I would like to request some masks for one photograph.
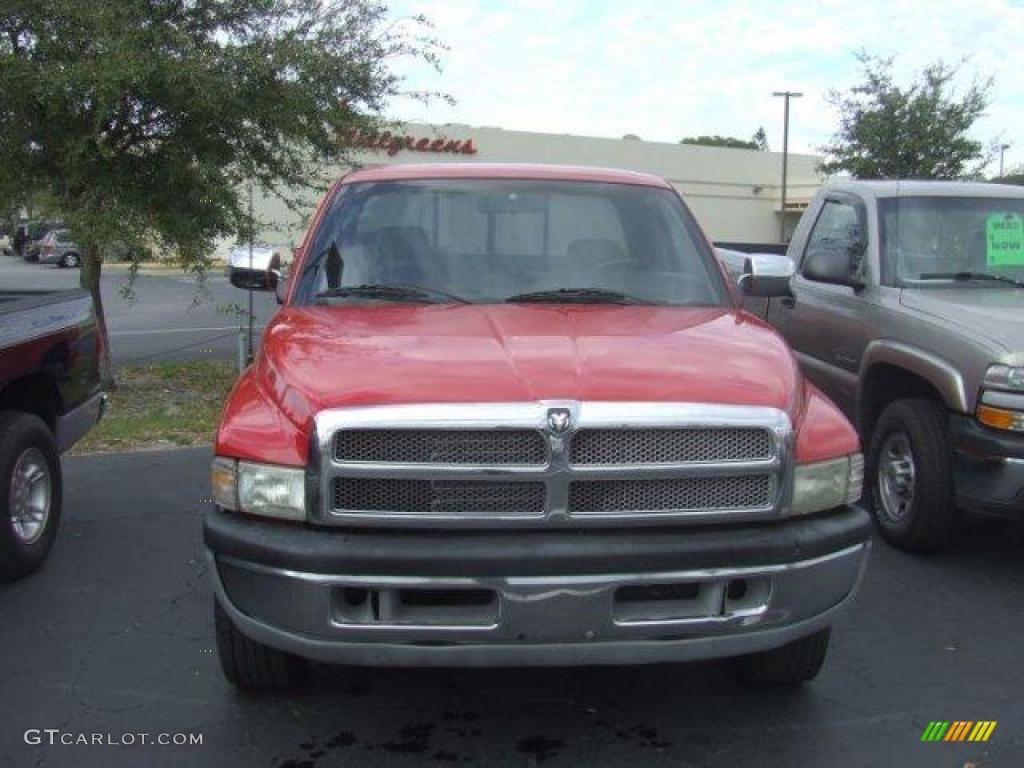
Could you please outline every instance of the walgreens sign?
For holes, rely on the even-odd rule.
[[[409,151],[444,154],[476,155],[478,150],[471,139],[461,140],[450,139],[446,137],[421,137],[405,134],[396,134],[389,131],[371,131],[356,129],[351,129],[344,134],[346,143],[353,148],[379,152],[383,151],[392,156],[401,151]]]

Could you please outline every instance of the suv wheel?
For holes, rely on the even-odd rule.
[[[946,436],[946,414],[941,404],[925,399],[903,399],[891,403],[881,414],[872,432],[868,453],[866,480],[876,521],[883,537],[896,546],[907,551],[922,552],[937,549],[949,541],[955,529],[957,517],[951,478],[951,462]]]
[[[814,634],[797,640],[775,649],[738,658],[736,662],[736,672],[741,681],[749,684],[787,686],[798,686],[815,678],[823,665],[827,653],[830,637],[830,627]]]
[[[240,688],[255,690],[282,688],[293,685],[301,678],[307,666],[304,660],[252,640],[241,633],[219,603],[215,600],[214,611],[216,639],[221,667],[227,679]]]
[[[53,543],[60,518],[62,484],[59,454],[47,425],[35,415],[16,412],[2,412],[0,416],[0,581],[14,580],[33,571],[44,561]]]

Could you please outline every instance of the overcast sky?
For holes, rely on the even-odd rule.
[[[646,140],[675,141],[687,135],[724,134],[747,138],[763,124],[773,150],[782,148],[782,103],[770,93],[787,88],[806,95],[792,104],[790,150],[811,153],[830,138],[837,119],[823,98],[829,87],[847,88],[858,80],[854,51],[862,47],[877,55],[897,55],[897,76],[902,80],[938,56],[952,63],[968,56],[961,78],[965,83],[976,74],[995,77],[992,105],[973,133],[982,141],[998,139],[1013,145],[1006,153],[1006,167],[1024,164],[1024,2],[1005,0],[803,0],[796,2],[697,0],[522,0],[518,2],[486,2],[482,0],[392,0],[394,14],[424,13],[435,23],[435,34],[449,46],[440,76],[421,66],[404,68],[409,87],[445,90],[458,100],[452,108],[438,101],[425,108],[407,101],[393,105],[396,118],[440,123],[455,122],[531,131],[615,137],[631,132]]]

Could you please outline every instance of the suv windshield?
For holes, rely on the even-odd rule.
[[[1024,198],[953,197],[906,197],[880,200],[883,261],[897,284],[923,284],[952,279],[971,281],[990,286],[1024,281]]]
[[[721,305],[726,297],[722,278],[694,221],[676,195],[667,189],[617,184],[526,180],[420,180],[351,184],[342,188],[319,226],[297,286],[297,302],[336,301],[463,300],[475,303],[522,302],[663,304],[697,306]]]

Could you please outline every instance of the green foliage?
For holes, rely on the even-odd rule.
[[[102,320],[99,284],[101,253],[110,249],[140,251],[148,245],[177,255],[186,271],[203,274],[215,238],[247,234],[244,182],[252,181],[294,206],[308,199],[309,190],[327,184],[310,171],[346,160],[342,133],[351,128],[374,128],[391,97],[407,95],[392,67],[398,60],[409,57],[437,65],[439,44],[424,33],[429,24],[421,17],[391,22],[384,4],[371,0],[4,0],[0,15],[0,194],[40,193],[55,201],[84,249],[82,284],[91,290]]]
[[[679,144],[686,144],[706,146],[721,147],[743,149],[761,149],[755,139],[748,141],[732,137],[716,135],[702,135],[694,137],[686,137],[680,140]]]
[[[856,178],[894,178],[951,179],[977,176],[991,159],[991,150],[969,136],[970,129],[989,104],[992,86],[991,79],[973,81],[961,96],[953,92],[952,82],[960,68],[939,61],[925,68],[908,87],[900,87],[893,82],[892,58],[876,58],[862,52],[857,55],[863,69],[863,82],[846,92],[830,91],[828,100],[840,113],[840,126],[831,143],[822,148],[829,158],[821,167],[827,173],[847,172]]]
[[[118,388],[110,394],[111,400],[108,412],[99,423],[74,449],[75,453],[126,451],[177,445],[203,445],[212,441],[224,402],[237,377],[237,370],[227,362],[193,361],[127,365],[118,371]]]

